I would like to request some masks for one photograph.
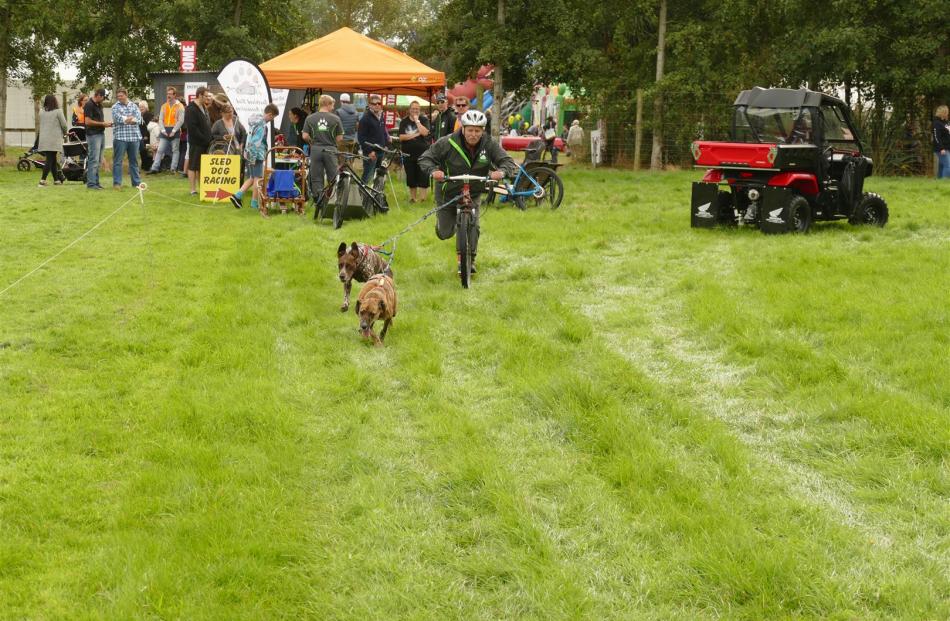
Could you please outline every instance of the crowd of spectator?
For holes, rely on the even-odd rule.
[[[244,180],[260,179],[259,170],[248,171],[249,162],[263,164],[263,155],[257,153],[263,143],[255,140],[226,98],[214,96],[207,87],[198,87],[193,100],[185,103],[175,86],[167,87],[164,100],[153,114],[146,101],[131,102],[125,89],[117,89],[109,118],[103,112],[104,89],[96,89],[91,96],[79,94],[70,110],[72,126],[80,128],[87,145],[86,184],[90,190],[101,190],[100,173],[104,169],[105,129],[112,128],[112,180],[115,190],[122,186],[125,159],[132,185],[140,184],[140,171],[152,176],[166,169],[189,179],[190,195],[197,195],[201,157],[214,144],[217,152],[242,155],[245,161]],[[458,118],[472,106],[468,99],[437,94],[426,112],[415,99],[398,122],[394,137],[386,126],[381,96],[369,95],[365,111],[358,111],[349,93],[341,93],[338,102],[329,95],[320,95],[315,113],[303,106],[290,108],[282,143],[306,150],[310,163],[310,191],[318,197],[325,185],[334,182],[338,166],[336,151],[357,152],[364,156],[362,179],[368,185],[384,152],[372,144],[387,148],[398,145],[411,202],[425,202],[430,181],[417,164],[419,156],[436,140],[461,130]],[[55,185],[63,182],[57,157],[62,155],[62,137],[69,127],[54,95],[46,97],[34,148],[47,156],[40,185],[45,186],[51,174]],[[521,124],[504,118],[500,130],[505,135],[530,135],[543,141],[543,151],[557,162],[557,121],[550,116],[540,125]],[[584,142],[583,131],[575,119],[570,129],[564,128],[560,135],[569,153],[580,153]],[[486,133],[491,131],[491,113],[489,109]]]

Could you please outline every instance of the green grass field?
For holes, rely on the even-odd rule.
[[[557,212],[489,209],[483,217],[479,273],[471,291],[457,284],[452,243],[437,241],[429,220],[401,239],[394,263],[400,310],[383,349],[360,342],[355,313],[343,314],[334,256],[340,241],[380,242],[424,212],[405,204],[383,217],[333,228],[287,214],[264,221],[255,212],[189,202],[184,181],[150,178],[143,208],[137,200],[0,297],[0,619],[885,619],[950,619],[950,184],[921,179],[868,179],[867,187],[888,199],[892,221],[881,230],[818,222],[809,236],[766,236],[751,230],[691,230],[688,221],[691,172],[658,174],[568,169],[565,204]],[[35,189],[37,175],[0,170],[0,290],[60,251],[134,195],[131,189],[93,193],[77,185]]]

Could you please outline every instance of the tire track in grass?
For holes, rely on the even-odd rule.
[[[617,251],[606,254],[605,265],[609,267],[595,281],[595,289],[600,292],[598,301],[592,303],[587,299],[576,300],[576,304],[583,314],[604,328],[602,337],[610,349],[619,353],[660,385],[667,386],[684,395],[701,411],[724,423],[763,462],[770,466],[780,480],[785,480],[791,493],[806,504],[833,516],[840,523],[858,532],[873,552],[876,573],[885,576],[898,548],[902,557],[923,556],[941,568],[945,576],[950,574],[950,562],[920,548],[909,549],[883,525],[849,500],[850,490],[843,484],[830,481],[818,471],[783,455],[781,446],[809,440],[804,428],[790,430],[783,427],[797,418],[797,413],[785,411],[784,406],[771,400],[761,400],[740,394],[735,388],[754,375],[754,369],[727,362],[724,353],[695,342],[676,324],[676,318],[686,316],[674,294],[661,278],[653,284],[617,285],[622,279],[609,277],[625,273],[624,254]],[[651,317],[649,338],[637,337],[609,327],[611,307],[634,298],[645,310],[643,315]],[[730,265],[727,245],[720,244],[706,251],[696,262],[722,267]],[[852,571],[868,576],[868,567],[853,567]]]

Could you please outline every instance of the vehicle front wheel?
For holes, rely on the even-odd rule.
[[[875,193],[864,193],[853,213],[849,221],[853,225],[874,225],[882,228],[887,222],[889,217],[889,211],[886,203],[882,197]]]
[[[17,170],[21,172],[29,172],[31,168],[31,164],[30,160],[24,159],[20,159],[17,164]]]

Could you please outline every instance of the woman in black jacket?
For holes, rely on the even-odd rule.
[[[937,175],[937,179],[946,178],[950,178],[950,121],[948,121],[948,106],[942,105],[935,110],[935,116],[933,120],[932,138],[934,151],[938,162]]]

